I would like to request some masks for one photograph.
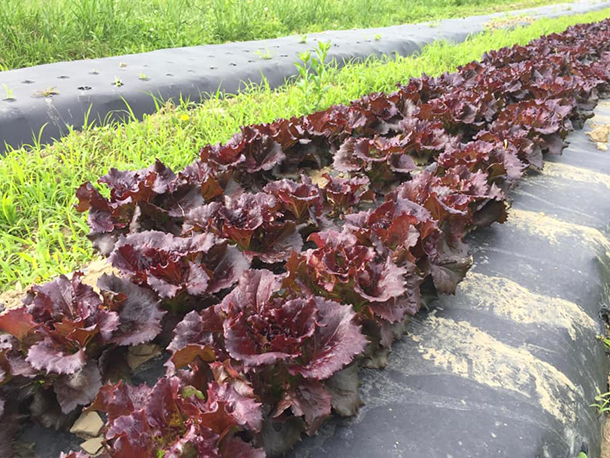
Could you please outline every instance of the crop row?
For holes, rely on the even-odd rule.
[[[585,120],[610,81],[610,21],[572,27],[563,33],[546,36],[527,45],[494,51],[448,75],[415,78],[391,94],[378,93],[312,115],[245,127],[227,143],[203,147],[197,160],[176,174],[158,161],[145,170],[123,172],[113,169],[98,181],[107,187],[104,193],[88,182],[78,189],[79,211],[89,211],[90,239],[98,251],[106,256],[120,275],[103,275],[96,290],[82,283],[80,272],[30,289],[22,307],[0,315],[0,424],[13,426],[23,412],[44,426],[63,427],[83,407],[105,413],[106,457],[256,457],[280,455],[294,446],[304,432],[312,435],[331,414],[354,415],[359,407],[358,366],[382,367],[393,340],[402,334],[407,319],[437,293],[452,294],[472,263],[464,238],[471,229],[506,220],[507,194],[528,168],[542,169],[544,154],[561,154],[568,133]],[[125,348],[154,340],[167,349],[166,375],[152,387],[125,383],[129,376],[117,369],[125,366]],[[9,457],[9,436],[15,428],[0,428],[0,455]],[[68,458],[87,456],[73,451]]]

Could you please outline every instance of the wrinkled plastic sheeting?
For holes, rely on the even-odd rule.
[[[586,129],[569,135],[570,146],[561,157],[548,158],[544,170],[524,178],[512,195],[514,199],[507,223],[475,231],[468,240],[476,262],[454,296],[444,296],[426,312],[420,312],[408,327],[408,335],[394,343],[386,370],[361,369],[361,394],[364,404],[357,416],[345,419],[335,418],[326,423],[316,436],[305,438],[286,458],[573,458],[586,449],[590,458],[600,457],[601,426],[597,411],[589,406],[596,394],[596,386],[605,391],[609,367],[603,345],[595,338],[605,330],[598,316],[603,288],[597,250],[610,250],[604,229],[610,217],[610,155],[597,149],[584,133],[592,127],[588,122]],[[78,450],[81,440],[70,434],[27,424],[20,440],[35,443],[36,458],[56,458],[60,451]],[[134,376],[134,383],[154,384],[164,373],[163,359],[146,362]],[[592,121],[598,124],[610,124],[610,102],[601,102]]]
[[[398,54],[404,56],[418,52],[427,44],[437,40],[462,42],[470,35],[484,31],[487,23],[495,18],[506,18],[505,12],[496,14],[382,28],[324,32],[309,35],[305,44],[298,35],[266,40],[160,50],[141,54],[50,64],[15,70],[0,72],[0,85],[4,85],[12,91],[14,100],[0,100],[0,154],[6,150],[6,144],[16,148],[24,144],[32,144],[35,138],[45,144],[67,134],[70,126],[80,130],[85,121],[101,123],[113,120],[127,120],[133,115],[140,120],[144,114],[156,112],[155,98],[163,101],[187,99],[197,103],[218,90],[234,94],[246,83],[260,83],[263,74],[273,89],[298,73],[295,66],[300,52],[315,48],[319,42],[332,42],[329,60],[336,60],[340,66],[351,60],[361,60],[374,56]],[[509,16],[550,17],[579,14],[610,7],[610,0],[597,2],[589,1],[547,6],[510,12]]]
[[[356,418],[334,420],[325,425],[316,437],[306,438],[289,457],[294,458],[348,457],[353,458],[423,457],[430,458],[574,458],[583,450],[591,457],[600,457],[601,422],[593,403],[597,387],[606,392],[608,371],[607,356],[596,336],[605,332],[598,316],[603,290],[597,251],[610,249],[604,228],[610,219],[610,155],[597,149],[584,133],[591,128],[588,122],[585,130],[570,134],[570,145],[560,157],[549,158],[542,172],[526,177],[512,195],[514,199],[507,223],[477,230],[468,238],[476,262],[454,296],[443,296],[428,312],[419,314],[408,327],[408,335],[394,345],[386,370],[362,370],[361,393],[365,404]],[[610,101],[599,104],[593,122],[610,124]]]

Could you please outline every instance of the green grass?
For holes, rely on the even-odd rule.
[[[321,81],[311,78],[312,87],[296,82],[274,92],[264,85],[253,87],[238,96],[216,97],[197,107],[184,103],[177,107],[166,105],[157,114],[148,116],[141,122],[97,128],[89,127],[81,133],[74,132],[48,148],[35,146],[10,152],[0,162],[0,287],[0,291],[45,280],[59,273],[70,272],[93,258],[93,252],[85,235],[88,231],[85,216],[73,210],[75,189],[84,181],[94,181],[111,167],[122,169],[135,169],[149,166],[156,157],[175,168],[183,167],[194,159],[199,147],[208,142],[225,141],[243,125],[303,114],[313,109],[349,101],[374,91],[391,91],[396,83],[424,73],[437,75],[479,58],[485,51],[519,43],[524,44],[544,34],[563,31],[567,26],[581,22],[593,22],[610,17],[610,10],[559,19],[537,21],[529,26],[509,31],[499,30],[483,34],[457,45],[440,42],[427,46],[419,56],[378,59],[340,69],[327,68]],[[317,108],[311,105],[312,91],[324,90]]]
[[[25,67],[44,63],[134,53],[166,48],[277,37],[295,33],[308,33],[330,29],[341,29],[375,27],[523,8],[558,2],[558,0],[298,0],[0,0],[0,70]]]

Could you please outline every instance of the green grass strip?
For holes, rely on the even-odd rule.
[[[86,180],[94,181],[113,167],[121,169],[136,169],[146,167],[158,158],[173,168],[181,168],[193,161],[199,148],[206,143],[225,141],[243,125],[272,121],[278,118],[306,114],[313,109],[316,87],[302,84],[291,84],[274,92],[264,85],[254,87],[236,96],[216,97],[199,106],[184,103],[176,107],[167,105],[154,115],[146,116],[142,122],[87,129],[81,133],[73,132],[50,147],[35,146],[10,152],[0,162],[0,291],[47,280],[60,273],[69,273],[95,257],[85,236],[88,232],[85,215],[77,213],[73,208],[75,189]],[[437,75],[479,58],[486,51],[516,44],[524,44],[539,36],[562,31],[572,24],[597,21],[610,17],[610,9],[583,15],[538,21],[526,27],[520,27],[511,31],[497,30],[476,36],[461,44],[455,45],[439,42],[426,47],[419,56],[377,59],[347,66],[340,70],[329,68],[319,86],[324,90],[318,108],[322,109],[333,104],[345,103],[373,91],[392,91],[397,83],[422,74]]]
[[[368,28],[519,9],[554,3],[558,0],[263,0],[0,0],[0,70],[25,67],[45,63],[143,52],[157,49],[234,41],[254,40],[296,34],[302,34],[333,29]]]

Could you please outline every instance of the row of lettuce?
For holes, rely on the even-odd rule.
[[[98,181],[107,187],[102,193],[88,182],[77,191],[79,211],[89,211],[90,240],[119,273],[101,276],[95,289],[83,283],[81,272],[30,289],[23,306],[0,315],[0,456],[12,457],[11,445],[23,421],[34,421],[46,427],[67,428],[84,408],[101,412],[106,420],[104,457],[275,457],[291,449],[304,433],[312,435],[331,414],[354,416],[361,402],[358,393],[358,366],[382,367],[394,339],[402,334],[406,320],[436,293],[452,294],[472,263],[463,237],[474,228],[506,220],[507,194],[528,168],[541,169],[544,154],[560,154],[567,134],[587,117],[610,81],[610,21],[571,27],[566,32],[540,38],[527,45],[494,51],[448,75],[415,78],[392,94],[375,93],[354,102],[302,117],[245,127],[227,143],[202,147],[199,158],[177,174],[158,161],[144,171],[112,171]],[[152,386],[131,384],[126,361],[128,347],[150,342],[159,344],[167,351],[166,374]],[[61,456],[79,458],[89,455],[73,452]],[[329,172],[311,180],[321,168]]]

